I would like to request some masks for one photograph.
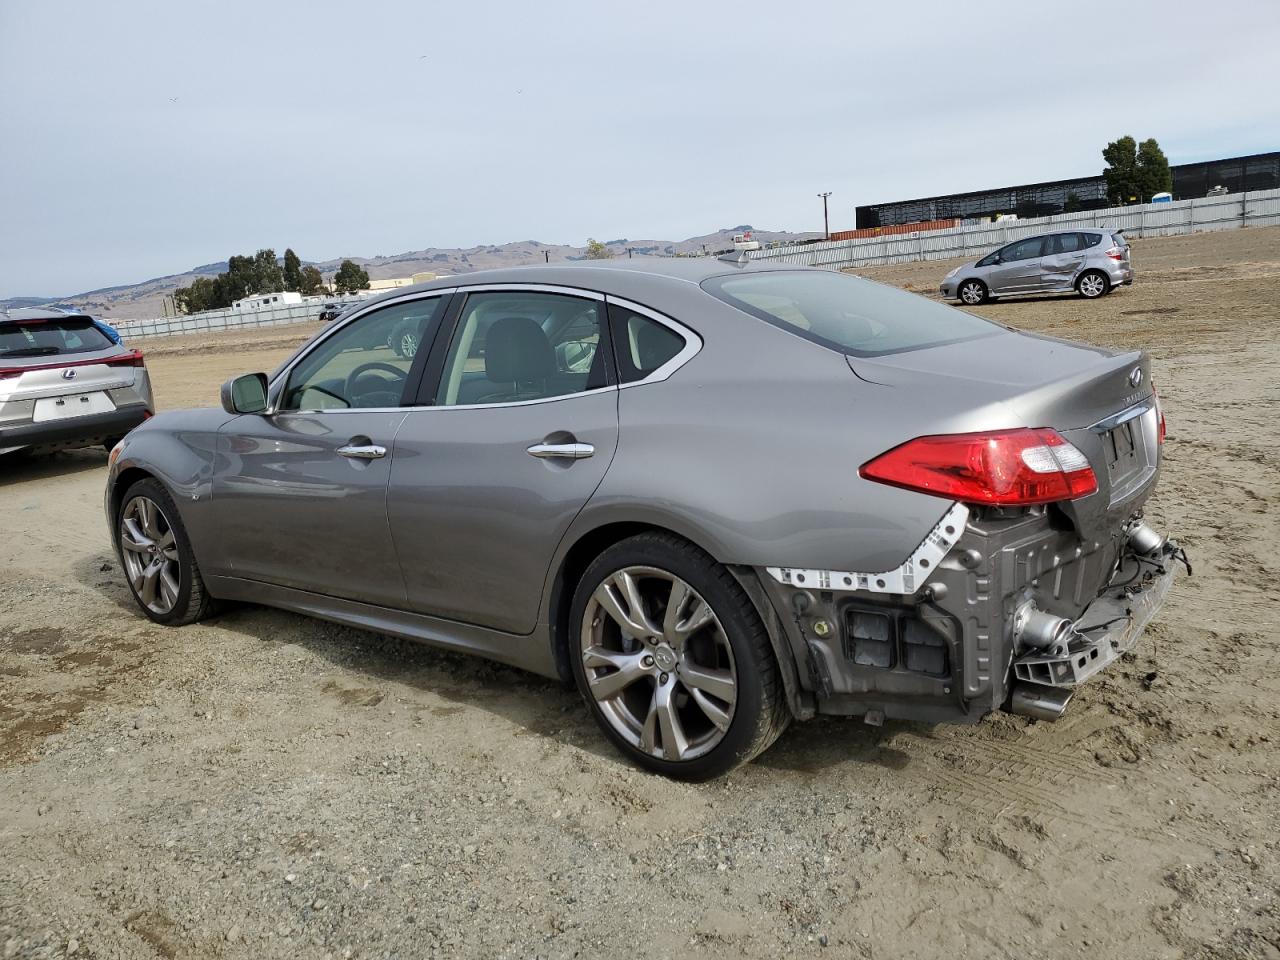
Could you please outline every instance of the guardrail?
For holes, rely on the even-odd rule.
[[[760,250],[748,254],[751,260],[842,269],[886,264],[980,256],[1011,241],[1035,234],[1074,227],[1123,229],[1131,239],[1280,224],[1280,190],[1269,190],[1163,203],[1137,205],[922,232],[914,236],[891,236],[815,243],[799,247]]]

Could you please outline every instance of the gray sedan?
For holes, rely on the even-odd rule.
[[[969,723],[998,708],[1053,720],[1079,685],[1134,644],[1171,584],[1180,550],[1140,520],[1158,475],[1163,425],[1145,353],[1102,350],[1023,334],[896,289],[828,271],[694,259],[508,269],[416,285],[367,302],[337,321],[271,375],[247,374],[225,384],[219,408],[160,413],[113,449],[105,499],[110,530],[141,612],[159,624],[190,624],[226,601],[257,602],[492,658],[576,685],[605,734],[637,764],[692,780],[719,774],[765,750],[790,723],[820,713]],[[420,345],[410,356],[386,346],[388,333],[412,328]]]
[[[949,272],[940,285],[942,299],[957,299],[968,305],[976,305],[998,296],[1075,292],[1087,299],[1097,299],[1118,286],[1131,284],[1134,278],[1129,245],[1119,231],[1090,229],[1058,232],[1016,240],[978,260],[958,267]]]

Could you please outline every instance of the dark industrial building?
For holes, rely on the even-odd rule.
[[[862,229],[952,218],[972,218],[993,217],[998,214],[1015,214],[1021,218],[1047,216],[1071,210],[1099,209],[1109,206],[1105,178],[1100,175],[856,207],[856,227]],[[1204,197],[1213,188],[1223,186],[1231,193],[1280,188],[1280,151],[1264,154],[1171,166],[1174,200]]]

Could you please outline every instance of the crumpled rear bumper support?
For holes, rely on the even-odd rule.
[[[1019,681],[1058,687],[1075,687],[1109,665],[1133,647],[1164,601],[1181,564],[1186,564],[1185,552],[1173,541],[1167,541],[1155,557],[1128,556],[1122,571],[1128,578],[1122,576],[1097,598],[1074,623],[1065,649],[1033,651],[1014,661],[1014,674]]]

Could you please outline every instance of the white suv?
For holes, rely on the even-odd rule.
[[[142,353],[114,342],[90,317],[54,310],[26,309],[0,312],[0,455],[21,449],[49,450],[97,445],[111,446],[154,412],[153,395]]]

